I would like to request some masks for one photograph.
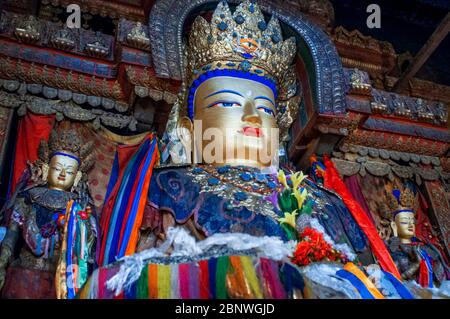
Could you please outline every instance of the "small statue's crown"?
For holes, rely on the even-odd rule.
[[[92,167],[94,158],[94,146],[93,142],[83,143],[82,139],[77,131],[73,129],[61,130],[59,133],[55,128],[51,133],[48,142],[44,140],[41,141],[38,152],[40,160],[47,164],[55,154],[66,154],[76,159],[80,165],[79,169],[84,172],[88,171]]]
[[[392,190],[392,192],[387,192],[387,204],[390,211],[390,219],[394,219],[397,214],[403,212],[409,212],[414,213],[414,202],[415,198],[414,194],[410,189],[405,187],[403,190],[397,189]]]
[[[210,75],[215,72],[225,75],[227,74],[233,76],[234,72],[242,72],[248,75],[249,79],[256,76],[266,79],[269,87],[274,91],[278,104],[278,120],[280,128],[289,128],[296,115],[300,98],[296,77],[292,65],[296,52],[296,44],[294,36],[283,41],[281,27],[277,18],[273,17],[267,23],[258,5],[250,0],[246,0],[237,6],[236,10],[232,13],[226,1],[220,1],[212,16],[211,23],[199,15],[195,20],[189,35],[187,78],[187,84],[195,86],[196,80],[202,80],[206,72]],[[188,106],[189,117],[193,117],[192,101],[188,101]],[[192,93],[190,99],[194,99]]]

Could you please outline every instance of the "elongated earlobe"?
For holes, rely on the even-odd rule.
[[[45,163],[45,164],[42,165],[42,179],[43,181],[47,181],[49,169],[49,165]]]
[[[393,231],[393,233],[395,237],[398,237],[397,225],[396,225],[395,221],[392,221],[391,224],[390,224]]]
[[[193,124],[191,120],[187,117],[185,116],[181,118],[180,118],[177,124],[177,131],[176,129],[178,139],[179,139],[184,149],[185,153],[185,158],[182,159],[186,163],[192,163],[193,137],[192,139],[193,129]]]

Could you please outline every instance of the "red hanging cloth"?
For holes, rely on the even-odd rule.
[[[54,125],[55,119],[55,115],[42,115],[34,114],[31,112],[27,112],[27,114],[19,120],[13,167],[13,171],[10,189],[10,194],[14,193],[16,185],[27,166],[27,161],[33,162],[38,159],[38,148],[41,140],[48,140],[49,137]]]
[[[340,195],[344,202],[344,203],[351,213],[358,225],[367,237],[373,252],[383,269],[384,270],[391,273],[401,281],[401,276],[385,244],[377,232],[376,228],[370,219],[360,205],[353,197],[339,175],[332,161],[328,157],[324,157],[324,162],[326,169],[324,176],[324,186],[333,190]]]

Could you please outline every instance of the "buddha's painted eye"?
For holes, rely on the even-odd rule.
[[[267,114],[274,116],[275,116],[275,112],[271,109],[267,107],[263,106],[258,106],[257,109],[266,113]]]
[[[219,101],[220,102],[215,102],[208,106],[208,108],[215,107],[223,107],[227,108],[232,107],[239,107],[242,105],[239,103],[235,102]]]

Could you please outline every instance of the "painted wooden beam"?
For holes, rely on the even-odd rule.
[[[430,37],[424,45],[416,55],[413,60],[409,66],[401,76],[393,88],[393,92],[398,92],[405,88],[405,87],[421,68],[425,63],[441,42],[447,35],[450,31],[450,11],[444,18]]]

